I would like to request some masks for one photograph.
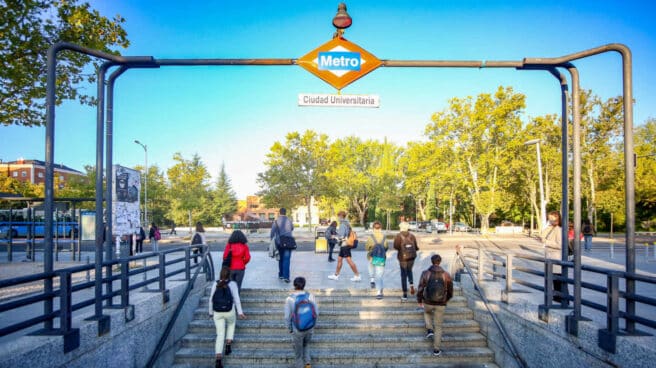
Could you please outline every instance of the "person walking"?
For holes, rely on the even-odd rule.
[[[584,240],[584,247],[585,251],[591,251],[592,243],[592,238],[595,234],[594,228],[593,227],[589,219],[585,219],[583,223],[582,232]]]
[[[151,243],[153,252],[158,252],[159,250],[158,246],[158,242],[161,238],[161,234],[159,229],[155,223],[153,222],[149,230],[149,240]]]
[[[241,294],[241,287],[245,273],[246,264],[248,264],[251,259],[249,248],[247,244],[247,239],[244,233],[239,230],[234,230],[229,239],[224,250],[223,257],[224,262],[227,262],[229,258],[230,279],[236,283],[238,287],[238,290]]]
[[[442,259],[438,253],[431,256],[431,266],[422,273],[418,287],[417,294],[417,300],[419,307],[424,309],[424,320],[427,332],[426,337],[428,339],[433,338],[433,356],[441,356],[441,339],[443,330],[442,326],[445,308],[448,302],[453,296],[453,283],[450,275],[440,265]]]
[[[561,216],[558,211],[553,211],[548,214],[548,226],[542,231],[541,238],[544,249],[545,259],[562,260],[562,249],[563,243],[562,239]],[[553,264],[553,290],[562,293],[568,294],[567,287],[563,288],[563,284],[561,280],[557,280],[556,278],[561,276],[561,266],[557,264]],[[553,300],[556,302],[561,302],[562,298],[554,294]]]
[[[236,313],[241,320],[246,318],[243,312],[236,283],[230,280],[230,273],[229,269],[225,267],[221,269],[219,280],[212,286],[209,303],[209,315],[213,319],[216,330],[215,351],[216,357],[215,364],[215,368],[223,368],[222,359],[223,355],[230,355],[232,351],[231,346],[233,340],[236,322]]]
[[[377,290],[376,299],[383,299],[383,277],[385,268],[386,256],[386,252],[388,249],[387,243],[385,239],[385,235],[382,231],[382,224],[378,221],[373,222],[373,231],[367,240],[365,247],[366,252],[367,250],[368,268],[371,288]]]
[[[286,215],[286,209],[282,207],[279,211],[279,215],[274,222],[270,234],[270,239],[275,239],[276,246],[279,252],[279,260],[278,275],[279,279],[287,283],[290,283],[290,267],[292,250],[296,248],[296,244],[292,234],[294,227],[292,222]]]
[[[361,277],[355,264],[352,260],[351,250],[351,246],[346,244],[346,239],[349,235],[351,228],[349,221],[346,218],[346,212],[341,210],[338,214],[339,223],[339,227],[337,231],[337,235],[339,240],[340,249],[335,273],[328,276],[329,279],[334,280],[338,280],[341,268],[343,263],[343,259],[346,259],[346,261],[355,275],[350,280],[354,282],[358,282],[361,281]]]
[[[145,232],[142,226],[139,226],[139,227],[136,238],[136,253],[142,253],[143,251],[143,243],[146,236]]]
[[[328,262],[334,262],[333,253],[335,246],[338,242],[337,235],[337,221],[332,221],[326,230],[325,237],[327,241],[328,249]]]
[[[316,322],[319,312],[314,295],[308,292],[304,291],[306,281],[304,277],[296,277],[293,282],[294,292],[288,296],[285,302],[284,313],[284,320],[286,325],[289,326],[289,331],[292,335],[292,341],[294,349],[296,368],[311,368],[311,358],[309,344],[311,340]]]
[[[400,269],[401,283],[403,295],[400,300],[403,302],[407,301],[408,282],[410,286],[410,294],[415,295],[415,290],[413,282],[413,268],[415,259],[416,259],[418,250],[419,250],[415,236],[408,231],[409,227],[409,223],[404,221],[399,224],[400,231],[396,236],[394,240],[394,247],[397,251],[397,258],[399,262]]]
[[[190,242],[190,246],[202,245],[207,244],[206,241],[205,231],[203,226],[201,222],[197,222],[195,227],[195,231],[191,238]],[[200,248],[196,247],[191,251],[193,252],[194,262],[196,265],[198,262],[198,255],[200,252]]]

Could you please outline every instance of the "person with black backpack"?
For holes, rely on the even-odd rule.
[[[583,223],[582,232],[584,240],[584,247],[585,251],[591,251],[592,243],[592,237],[594,236],[595,232],[593,227],[589,219],[585,219]]]
[[[399,262],[401,279],[401,283],[403,294],[401,298],[401,302],[407,302],[408,282],[410,285],[410,294],[415,295],[415,289],[413,283],[413,272],[414,260],[416,259],[418,250],[419,250],[415,236],[408,231],[409,227],[409,223],[404,221],[399,224],[400,231],[394,239],[394,248],[398,251],[397,258]]]
[[[221,359],[224,354],[224,342],[225,344],[225,356],[232,354],[231,344],[233,340],[236,322],[235,309],[239,319],[245,319],[246,317],[243,312],[236,283],[230,280],[230,270],[222,267],[219,279],[213,286],[210,293],[211,297],[208,304],[210,317],[212,317],[214,321],[217,335],[215,343],[215,351],[216,355],[215,368],[223,368]]]
[[[373,231],[365,245],[365,250],[367,251],[368,267],[371,288],[377,290],[376,299],[383,299],[383,278],[386,260],[386,254],[388,247],[385,235],[382,231],[382,224],[378,221],[373,222]]]
[[[191,238],[190,246],[207,244],[206,241],[204,227],[200,221],[196,223],[195,231]],[[198,254],[200,253],[200,249],[197,247],[193,249],[194,263],[197,264],[198,262]]]
[[[295,368],[311,368],[311,359],[309,345],[318,316],[319,312],[314,295],[308,292],[304,291],[306,281],[304,277],[297,277],[293,280],[294,292],[289,295],[285,301],[284,314],[284,321],[289,330],[292,335],[295,357]]]
[[[437,356],[441,355],[440,347],[441,343],[443,318],[447,303],[453,297],[453,285],[451,277],[440,265],[442,259],[439,254],[434,254],[431,258],[432,265],[422,273],[417,292],[417,301],[420,307],[424,309],[424,320],[427,331],[426,338],[428,339],[433,338],[433,355]]]

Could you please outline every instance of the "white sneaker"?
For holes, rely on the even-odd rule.
[[[337,280],[339,279],[339,275],[338,275],[332,274],[334,275],[329,275],[328,278],[332,280]]]
[[[355,282],[361,281],[361,276],[357,275],[359,276],[353,276],[350,280],[354,282]]]

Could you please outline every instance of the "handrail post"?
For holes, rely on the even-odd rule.
[[[507,293],[512,292],[512,288],[513,278],[512,274],[513,268],[513,255],[511,254],[507,254],[506,257],[505,275],[506,279],[506,287],[505,289]]]
[[[616,351],[616,339],[619,332],[619,284],[620,272],[610,272],[607,276],[607,311],[606,315],[607,319],[607,328],[598,330],[598,346],[607,351],[614,354]]]
[[[64,339],[64,353],[67,353],[79,347],[80,341],[79,329],[72,329],[72,280],[71,273],[66,271],[59,274],[60,280],[60,331]]]
[[[166,270],[165,266],[166,258],[166,253],[159,253],[158,256],[159,262],[158,266],[159,276],[159,290],[162,294],[162,303],[165,304],[169,302],[169,297],[168,290],[166,290]]]
[[[184,251],[185,251],[185,280],[190,280],[191,275],[191,271],[190,269],[191,265],[190,258],[190,251],[191,251],[190,247],[186,247]]]
[[[478,252],[478,261],[477,280],[479,282],[483,280],[483,271],[484,267],[483,262],[483,251],[481,247],[479,245]]]
[[[546,258],[544,264],[545,268],[544,287],[544,304],[539,306],[538,307],[538,315],[539,319],[545,322],[548,322],[548,311],[552,308],[553,294],[553,260]]]
[[[129,263],[127,258],[121,258],[120,262],[121,274],[121,307],[126,308],[129,304]]]

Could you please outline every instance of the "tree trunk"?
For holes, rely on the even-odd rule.
[[[312,205],[312,196],[308,197],[310,198],[306,198],[307,207],[308,211],[308,229],[311,229],[312,219],[311,209]]]
[[[489,229],[489,218],[490,214],[479,214],[480,218],[481,226],[481,233],[487,233]]]

